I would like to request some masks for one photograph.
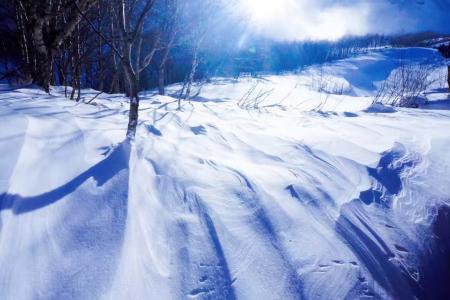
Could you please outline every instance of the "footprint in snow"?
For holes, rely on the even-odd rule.
[[[339,265],[343,265],[344,263],[344,261],[340,260],[332,260],[333,263]]]
[[[157,129],[157,128],[152,125],[148,125],[147,128],[149,131],[150,132],[153,134],[157,136],[162,136],[162,135],[161,131]]]
[[[192,132],[196,135],[205,135],[207,131],[205,127],[201,125],[199,126],[192,127],[190,128]]]
[[[398,251],[406,253],[410,253],[409,252],[406,248],[396,244],[394,244],[395,247]]]
[[[358,114],[350,112],[344,112],[344,116],[347,117],[358,117]]]

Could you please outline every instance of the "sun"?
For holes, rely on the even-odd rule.
[[[281,16],[285,13],[288,6],[288,0],[241,0],[242,7],[245,12],[249,17],[251,22],[257,25],[264,25],[269,24]]]
[[[361,2],[360,4],[351,6],[342,4],[338,5],[323,5],[323,1],[315,0],[238,0],[240,6],[241,12],[245,15],[249,29],[256,33],[261,34],[276,40],[329,40],[334,41],[346,35],[358,35],[368,31],[368,24],[367,22],[369,14],[368,6]]]

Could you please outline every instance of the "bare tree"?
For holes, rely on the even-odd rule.
[[[115,0],[118,14],[118,27],[120,38],[119,42],[121,50],[121,64],[123,68],[125,76],[129,86],[130,105],[128,129],[127,130],[127,138],[134,139],[138,122],[139,98],[139,89],[138,72],[140,72],[133,67],[133,46],[142,34],[145,20],[146,20],[156,0],[147,0],[142,3],[138,1]]]
[[[431,75],[436,69],[434,65],[426,62],[418,63],[419,64],[408,63],[401,59],[399,67],[392,72],[387,80],[382,83],[374,100],[374,103],[380,103],[403,107],[418,107],[422,93],[433,83],[433,79]]]
[[[180,99],[188,100],[191,96],[191,91],[201,60],[200,53],[208,36],[221,19],[219,18],[218,13],[223,9],[221,1],[206,0],[202,2],[200,11],[195,13],[191,11],[192,16],[188,22],[189,30],[190,32],[188,36],[192,57],[191,67],[180,94]]]
[[[160,95],[165,95],[165,85],[166,67],[167,61],[169,57],[170,52],[175,45],[177,37],[181,30],[181,13],[184,9],[186,2],[177,0],[165,0],[163,8],[164,12],[161,17],[159,28],[160,46],[161,53],[160,58],[158,65],[158,91]]]
[[[146,20],[150,14],[156,0],[147,0],[143,1],[135,0],[114,0],[112,8],[115,22],[111,24],[111,39],[109,39],[99,30],[95,26],[82,11],[78,6],[77,9],[81,16],[86,20],[93,30],[111,49],[114,53],[113,58],[117,56],[122,70],[128,85],[127,90],[130,100],[129,120],[126,137],[130,139],[134,139],[138,122],[139,104],[139,93],[140,89],[139,82],[139,74],[142,70],[141,61],[141,56],[142,36]],[[144,65],[149,63],[153,54],[144,59]],[[115,30],[120,34],[118,39],[113,38]]]

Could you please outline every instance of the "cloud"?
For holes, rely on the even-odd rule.
[[[347,35],[361,35],[371,33],[389,34],[431,30],[446,32],[450,32],[450,21],[447,14],[450,9],[450,0],[368,0],[362,1],[350,0],[239,0],[245,14],[248,18],[249,28],[255,33],[279,40],[303,40],[307,39],[316,40],[326,39],[335,40]]]

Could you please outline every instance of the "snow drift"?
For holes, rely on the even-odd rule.
[[[143,93],[140,122],[136,142],[123,141],[127,120],[127,104],[122,95],[101,95],[91,105],[77,104],[64,98],[62,89],[54,88],[50,96],[35,89],[15,89],[5,86],[0,94],[0,299],[275,299],[444,298],[449,296],[450,212],[450,155],[450,114],[446,93],[436,85],[426,93],[431,103],[419,109],[397,109],[370,105],[377,85],[388,77],[399,58],[440,60],[436,51],[425,49],[386,49],[306,70],[298,75],[270,76],[264,78],[218,79],[202,87],[201,94],[178,109],[176,98]],[[86,90],[83,95],[88,101],[96,92]],[[175,97],[178,86],[169,89]]]

